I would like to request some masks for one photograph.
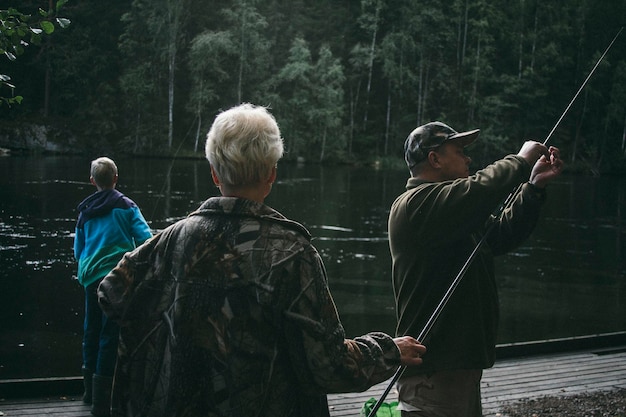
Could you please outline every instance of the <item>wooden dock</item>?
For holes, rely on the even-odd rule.
[[[499,360],[493,368],[485,371],[482,382],[483,411],[485,417],[507,417],[500,412],[503,406],[524,399],[538,398],[546,396],[563,396],[596,391],[608,391],[620,388],[626,388],[626,347],[610,349],[553,354],[521,358]],[[88,406],[83,405],[78,396],[57,396],[53,397],[32,399],[0,399],[0,416],[39,417],[43,416],[66,417],[91,417]],[[338,394],[329,395],[329,404],[331,416],[336,417],[346,416],[357,417],[365,401],[372,397],[378,399],[388,384],[381,383],[362,393]],[[393,388],[386,402],[397,400],[397,394]]]
[[[626,388],[626,347],[609,350],[589,351],[575,353],[553,354],[523,358],[499,360],[493,368],[485,370],[481,384],[483,412],[484,417],[506,417],[500,412],[503,406],[520,400],[538,398],[546,396],[562,396],[602,390],[607,391],[620,388]],[[363,393],[332,395],[328,396],[332,417],[349,416],[357,416],[361,407],[366,400],[372,397],[378,399],[388,384],[384,383],[375,386]],[[397,391],[393,388],[386,402],[397,400]]]

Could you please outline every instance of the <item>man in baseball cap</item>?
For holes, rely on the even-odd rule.
[[[421,367],[407,369],[398,380],[399,406],[403,417],[482,417],[480,390],[482,371],[494,364],[497,335],[499,302],[494,269],[494,257],[513,249],[528,237],[537,223],[546,192],[545,186],[561,173],[562,167],[558,149],[532,141],[526,141],[517,154],[508,156],[469,176],[470,160],[464,149],[477,138],[479,130],[472,130],[460,133],[442,122],[431,122],[415,129],[405,141],[404,156],[411,175],[406,184],[406,191],[395,200],[389,214],[389,242],[392,259],[392,274],[397,316],[396,335],[420,335],[483,235],[489,233],[488,238],[471,260],[459,284],[422,342],[428,348]],[[508,208],[495,217],[492,213],[518,185],[519,191]]]
[[[458,141],[464,147],[469,145],[475,141],[481,131],[478,129],[460,133],[456,131],[449,126],[439,121],[434,121],[418,127],[411,132],[407,138],[404,145],[405,155],[405,160],[410,169],[420,162],[426,159],[429,150],[434,149],[451,140]]]

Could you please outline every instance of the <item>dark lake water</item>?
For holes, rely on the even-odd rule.
[[[14,157],[0,157],[0,379],[78,375],[80,371],[83,304],[83,289],[75,280],[76,268],[72,250],[77,203],[96,190],[88,183],[90,159],[77,157]],[[540,224],[525,245],[497,260],[502,316],[499,343],[508,343],[626,331],[626,179],[613,177],[601,178],[565,176],[549,188],[549,196]],[[408,172],[361,168],[279,164],[278,179],[266,203],[308,227],[328,269],[330,285],[348,336],[356,336],[375,329],[392,333],[395,325],[386,224],[389,207],[396,196],[404,190]],[[118,189],[137,202],[154,231],[160,230],[195,209],[204,199],[218,193],[211,181],[208,163],[203,160],[119,159],[120,178]]]

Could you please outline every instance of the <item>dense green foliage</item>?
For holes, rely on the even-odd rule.
[[[56,10],[49,10],[39,9],[36,16],[25,14],[14,8],[0,9],[0,54],[10,61],[15,61],[18,57],[24,53],[25,48],[32,44],[39,46],[44,35],[49,35],[53,33],[55,29],[55,23],[64,28],[68,26],[70,22],[68,19],[55,16],[67,0],[59,0],[56,6]],[[20,104],[24,97],[14,94],[15,86],[10,83],[11,78],[10,75],[0,73],[0,105],[5,105],[10,106],[15,103]]]
[[[313,2],[301,0],[147,0],[69,1],[62,10],[72,24],[67,30],[56,32],[42,48],[30,48],[8,68],[24,102],[1,110],[0,124],[33,122],[67,127],[78,139],[79,147],[96,152],[115,150],[130,153],[200,153],[204,136],[217,111],[245,101],[270,106],[284,133],[289,158],[301,157],[315,161],[360,161],[401,157],[404,139],[416,125],[433,120],[443,121],[458,129],[482,128],[482,138],[472,151],[473,159],[481,164],[518,149],[524,139],[544,140],[605,48],[624,23],[626,0],[555,0],[548,2],[537,0],[322,0]],[[565,159],[592,170],[617,171],[626,167],[626,34],[621,35],[550,141],[562,149]],[[43,1],[21,0],[18,8],[25,13],[35,13]]]

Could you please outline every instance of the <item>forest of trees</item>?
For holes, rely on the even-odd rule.
[[[626,21],[626,0],[315,0],[80,0],[68,0],[61,12],[72,24],[28,48],[13,62],[0,57],[0,73],[8,74],[23,102],[0,106],[0,127],[30,124],[53,126],[75,137],[75,148],[88,152],[113,152],[129,154],[201,155],[206,132],[217,112],[244,101],[270,106],[284,134],[287,157],[326,162],[384,161],[401,158],[404,139],[416,125],[438,119],[458,129],[482,128],[481,139],[470,152],[475,161],[482,164],[519,148],[525,139],[544,140],[604,50]],[[626,172],[626,34],[621,34],[549,142],[560,148],[569,165],[593,172]],[[53,10],[57,0],[21,0],[11,5],[24,13],[37,14],[38,8]]]

